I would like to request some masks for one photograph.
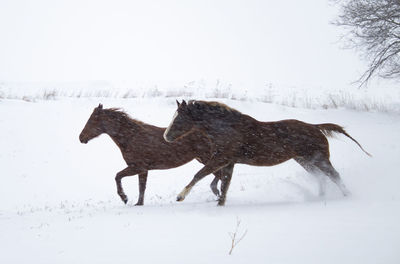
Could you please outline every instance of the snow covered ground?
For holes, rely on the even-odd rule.
[[[127,206],[122,203],[116,192],[114,175],[126,166],[117,147],[106,134],[93,140],[86,145],[79,143],[78,136],[94,107],[101,102],[106,107],[122,107],[133,117],[158,126],[167,126],[175,110],[175,98],[64,98],[56,100],[38,100],[34,102],[6,99],[0,101],[0,150],[1,173],[0,196],[0,263],[249,263],[399,263],[400,259],[400,179],[398,171],[400,118],[399,114],[354,111],[341,108],[324,110],[320,109],[293,108],[251,100],[246,101],[218,99],[243,112],[264,121],[294,118],[313,123],[332,122],[345,126],[350,135],[357,139],[374,157],[367,157],[353,142],[342,136],[330,140],[332,162],[353,195],[344,199],[336,186],[329,182],[326,198],[318,198],[317,181],[293,161],[272,167],[255,167],[236,165],[225,208],[217,206],[209,187],[211,176],[202,180],[182,203],[175,202],[176,196],[202,165],[194,161],[179,168],[162,171],[150,171],[143,208],[133,206],[137,199],[137,177],[124,178],[123,185],[130,200]],[[229,233],[235,231],[239,220],[238,235],[246,234],[230,256],[231,240]]]

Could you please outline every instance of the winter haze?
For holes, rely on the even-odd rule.
[[[220,79],[231,82],[244,82],[253,85],[267,82],[342,88],[348,86],[364,68],[352,51],[340,49],[339,40],[340,31],[329,23],[335,16],[337,10],[326,1],[198,1],[2,1],[0,5],[0,31],[2,40],[0,44],[0,81],[88,81],[97,80],[138,82],[189,81],[203,79]]]

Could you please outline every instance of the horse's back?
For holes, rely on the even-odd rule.
[[[292,119],[288,120],[284,120],[275,122],[272,122],[278,137],[280,137],[284,145],[298,156],[311,156],[316,154],[314,153],[319,153],[323,155],[329,155],[329,146],[327,138],[325,136],[317,126],[298,120]]]
[[[269,166],[275,165],[286,161],[292,158],[311,156],[318,152],[329,156],[329,147],[327,139],[323,134],[316,126],[294,119],[271,122],[257,122],[250,125],[245,125],[247,131],[243,131],[243,141],[239,149],[239,162],[252,165]]]

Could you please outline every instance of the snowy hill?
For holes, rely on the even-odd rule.
[[[1,152],[2,182],[0,186],[0,225],[1,263],[209,263],[213,262],[224,263],[398,263],[400,259],[398,247],[400,243],[400,201],[398,168],[400,119],[399,114],[350,110],[342,108],[332,109],[318,109],[295,108],[252,100],[235,100],[223,98],[207,98],[221,101],[262,121],[296,118],[311,123],[333,122],[341,125],[374,156],[369,158],[351,141],[341,135],[336,139],[329,139],[331,150],[331,160],[353,195],[344,198],[336,186],[329,181],[326,198],[318,198],[317,181],[293,161],[272,167],[236,165],[225,208],[218,207],[208,186],[213,177],[207,177],[196,185],[184,202],[175,202],[176,195],[202,166],[195,161],[175,169],[149,172],[144,207],[134,207],[138,193],[136,176],[123,179],[123,185],[130,200],[127,206],[122,203],[116,192],[114,177],[125,165],[118,148],[107,135],[103,135],[84,145],[79,142],[78,137],[94,107],[101,102],[106,107],[121,107],[134,118],[159,126],[168,126],[176,107],[174,97],[109,98],[49,98],[54,100],[36,100],[29,102],[22,100],[4,99],[0,101]],[[235,231],[239,219],[238,236],[246,234],[230,256],[231,240],[229,234]]]

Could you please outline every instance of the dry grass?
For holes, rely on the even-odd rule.
[[[391,112],[400,113],[400,93],[392,95],[390,94],[385,97],[375,97],[372,93],[368,93],[367,90],[345,91],[319,91],[289,87],[285,90],[268,83],[261,91],[234,90],[231,84],[218,81],[215,84],[210,86],[202,82],[191,82],[181,86],[159,88],[158,86],[140,87],[137,89],[130,87],[126,88],[120,87],[116,89],[112,86],[106,87],[93,85],[86,87],[81,86],[77,87],[69,87],[66,85],[60,87],[52,86],[42,87],[38,85],[31,87],[29,85],[25,86],[8,87],[5,83],[0,83],[0,99],[14,99],[23,100],[29,102],[34,102],[38,100],[56,100],[63,97],[74,98],[120,98],[124,99],[137,98],[154,98],[158,97],[171,98],[202,99],[225,99],[243,101],[254,101],[291,107],[313,109],[335,109],[342,108],[360,111]]]

